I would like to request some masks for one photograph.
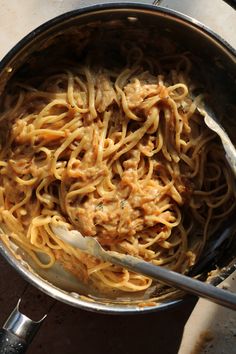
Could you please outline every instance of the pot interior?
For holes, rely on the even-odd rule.
[[[153,53],[156,57],[163,56],[171,56],[181,53],[190,53],[192,62],[191,75],[194,82],[208,93],[209,100],[208,104],[219,119],[233,141],[236,139],[236,110],[235,105],[236,89],[235,85],[236,71],[235,55],[229,48],[203,29],[181,17],[167,10],[160,10],[150,7],[132,6],[92,9],[83,12],[75,11],[50,22],[34,32],[21,42],[2,62],[0,77],[0,90],[2,97],[13,79],[34,77],[39,72],[46,71],[56,63],[73,60],[83,63],[88,53],[101,64],[108,66],[121,65],[123,59],[120,50],[121,43],[134,43],[142,48],[144,54]],[[83,283],[57,263],[51,268],[47,270],[38,267],[36,263],[21,249],[12,244],[13,254],[3,246],[4,254],[11,258],[16,256],[22,258],[15,261],[15,266],[27,269],[25,276],[37,286],[41,277],[40,287],[45,291],[56,297],[65,301],[62,294],[67,294],[66,301],[76,306],[98,309],[101,304],[104,311],[117,311],[127,309],[147,308],[151,309],[164,307],[159,305],[160,301],[167,307],[178,299],[184,297],[182,293],[166,287],[160,291],[154,286],[143,292],[124,294],[118,294],[106,296],[100,293],[88,284]],[[233,237],[224,246],[217,260],[213,260],[202,273],[205,278],[208,272],[219,266],[220,270],[211,277],[210,281],[216,284],[234,269],[236,245]],[[223,227],[230,226],[232,220],[225,220]],[[55,287],[62,291],[56,294]],[[232,237],[235,229],[232,228]]]

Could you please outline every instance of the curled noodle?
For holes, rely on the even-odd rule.
[[[23,82],[15,83],[14,92],[6,98],[5,109],[0,118],[2,124],[9,122],[9,142],[2,146],[0,154],[0,220],[9,230],[7,237],[23,248],[42,268],[50,268],[57,260],[84,281],[90,280],[99,289],[117,289],[125,292],[142,291],[151,286],[152,280],[119,267],[96,259],[62,242],[51,230],[50,223],[64,224],[70,229],[77,229],[85,236],[95,236],[105,249],[131,255],[185,274],[196,261],[207,240],[219,227],[222,221],[235,207],[235,193],[230,172],[225,161],[224,152],[215,135],[207,129],[202,118],[196,111],[196,102],[191,98],[189,73],[190,61],[185,54],[175,58],[176,64],[169,73],[153,72],[155,65],[153,58],[144,58],[141,48],[135,51],[128,54],[128,67],[115,71],[83,65],[69,65],[56,73],[42,78],[40,85],[34,87]],[[40,256],[43,252],[48,261],[42,261]],[[134,53],[137,58],[136,63],[131,65]]]

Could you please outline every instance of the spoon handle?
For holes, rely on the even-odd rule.
[[[231,309],[236,310],[236,294],[229,291],[218,288],[214,286],[189,277],[153,264],[143,261],[131,256],[127,256],[121,255],[115,252],[111,252],[101,251],[105,253],[101,257],[112,263],[124,267],[129,270],[149,277],[158,281],[162,282],[167,285],[180,289],[193,294],[207,299],[218,304]]]

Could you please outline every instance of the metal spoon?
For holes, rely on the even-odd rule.
[[[205,124],[220,137],[223,147],[225,151],[227,160],[233,172],[235,177],[236,177],[236,150],[228,135],[224,129],[217,121],[216,117],[215,117],[213,112],[208,107],[205,109],[198,107],[197,108],[198,112],[204,117]]]
[[[198,296],[203,297],[211,301],[234,310],[236,310],[236,295],[230,292],[213,286],[195,279],[155,265],[144,261],[132,256],[126,255],[111,251],[105,251],[94,237],[83,237],[80,232],[74,230],[70,231],[64,226],[52,224],[51,227],[53,232],[63,241],[76,248],[97,258],[123,267],[129,270],[149,277],[162,282],[170,286],[173,286],[180,289]]]

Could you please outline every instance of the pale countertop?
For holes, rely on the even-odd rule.
[[[16,43],[28,33],[47,20],[68,11],[91,5],[96,3],[121,2],[135,2],[139,3],[152,4],[153,0],[138,0],[134,1],[122,0],[105,0],[101,1],[95,0],[0,0],[0,58],[4,56]],[[183,13],[198,20],[210,28],[236,48],[236,33],[235,29],[236,23],[236,12],[227,4],[222,0],[161,0],[161,6],[167,7]]]
[[[202,332],[211,330],[213,338],[206,348],[194,354],[234,354],[236,350],[236,335],[235,331],[236,313],[200,299],[191,316],[190,316],[196,301],[192,298],[188,298],[185,302],[172,309],[162,312],[141,316],[108,316],[95,314],[76,309],[60,303],[56,303],[31,346],[28,353],[39,354],[72,354],[76,353],[91,354],[116,354],[120,353],[129,354],[191,354],[195,344]],[[44,22],[67,11],[97,3],[106,3],[112,1],[79,0],[0,0],[0,59],[22,38],[32,30]],[[236,12],[228,5],[221,0],[163,0],[160,5],[172,8],[193,17],[213,30],[236,49]],[[2,325],[26,287],[26,283],[5,261],[0,258],[0,325]],[[31,287],[25,297],[31,309],[41,307],[45,297]],[[225,282],[236,292],[235,274]],[[150,4],[150,0],[135,1]],[[131,2],[125,0],[121,2]]]

